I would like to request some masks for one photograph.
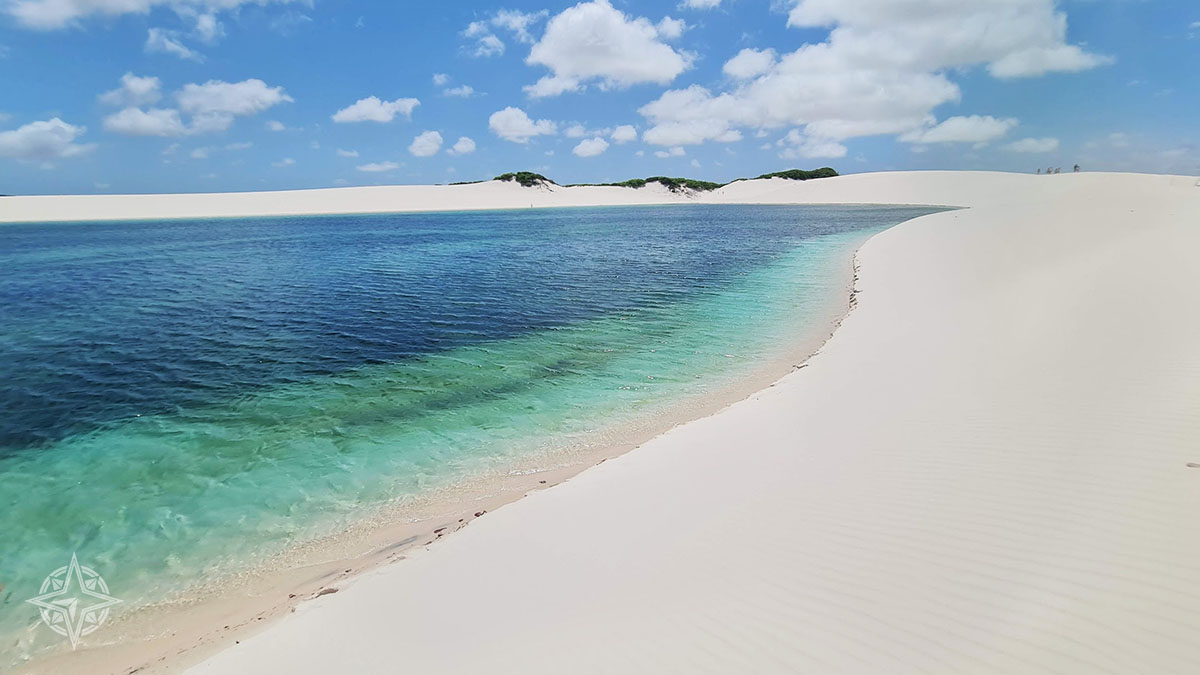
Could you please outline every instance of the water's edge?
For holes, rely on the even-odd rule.
[[[763,357],[761,362],[707,392],[675,401],[657,415],[597,432],[601,442],[577,452],[564,450],[547,464],[545,455],[521,458],[443,490],[363,514],[341,532],[292,546],[264,560],[262,565],[191,589],[188,594],[113,618],[78,651],[61,650],[41,654],[17,672],[89,673],[114,672],[176,672],[258,631],[293,610],[299,603],[335,589],[363,573],[401,559],[415,547],[430,545],[481,516],[532,492],[553,487],[589,468],[635,448],[681,424],[710,416],[767,388],[802,365],[824,345],[854,306],[857,252],[868,239],[901,223],[866,229],[846,238],[828,264],[838,272],[829,285],[839,291],[798,337]]]
[[[300,604],[385,564],[403,560],[413,547],[426,546],[469,524],[472,520],[537,490],[548,489],[569,480],[586,469],[627,452],[672,428],[716,413],[767,388],[817,353],[853,308],[858,249],[877,232],[866,231],[854,240],[837,265],[842,268],[840,313],[819,318],[810,334],[737,381],[705,396],[680,401],[665,414],[630,427],[607,431],[608,442],[577,455],[562,457],[560,464],[548,469],[518,463],[425,499],[370,514],[341,533],[295,546],[269,560],[263,566],[222,580],[220,589],[208,585],[194,594],[117,617],[89,639],[89,646],[76,651],[61,650],[39,657],[17,672],[42,673],[150,673],[177,672],[270,625]]]

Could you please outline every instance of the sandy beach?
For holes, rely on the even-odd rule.
[[[873,237],[858,252],[854,307],[819,353],[771,386],[710,416],[681,425],[622,455],[483,515],[456,532],[346,581],[261,628],[217,637],[199,664],[192,653],[142,670],[217,675],[265,672],[818,673],[1191,673],[1200,659],[1200,467],[1200,335],[1199,188],[1195,177],[1124,174],[1032,175],[956,172],[862,174],[805,182],[778,179],[737,182],[707,194],[679,194],[656,188],[527,188],[501,183],[211,195],[16,197],[0,199],[0,221],[246,216],[664,203],[787,204],[821,203],[918,204],[966,207],[912,220]]]

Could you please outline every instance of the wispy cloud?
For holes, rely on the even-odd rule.
[[[159,53],[172,55],[182,59],[203,62],[205,59],[203,55],[188,47],[180,41],[178,32],[157,28],[150,28],[144,47],[145,52],[150,54]]]
[[[395,162],[389,161],[384,161],[382,162],[376,162],[360,165],[355,168],[359,171],[371,173],[386,172],[398,169],[401,165]]]

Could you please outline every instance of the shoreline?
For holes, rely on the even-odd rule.
[[[970,209],[920,217],[875,234],[855,251],[854,304],[804,366],[709,414],[674,426],[609,461],[582,467],[567,480],[525,493],[435,546],[409,546],[404,565],[379,564],[338,582],[337,593],[310,596],[272,621],[252,619],[242,633],[155,662],[146,671],[225,675],[249,672],[374,672],[398,659],[416,672],[481,672],[497,662],[522,672],[610,672],[633,663],[650,670],[877,673],[903,668],[931,672],[1189,672],[1200,652],[1190,637],[1200,626],[1200,527],[1191,516],[1200,505],[1194,470],[1200,399],[1200,313],[1189,300],[1200,280],[1188,254],[1199,245],[1200,190],[1194,177],[1091,174],[1052,176],[930,172],[862,175],[795,185],[742,185],[703,201],[714,203],[950,203]]]
[[[1193,301],[1200,275],[1191,258],[1200,243],[1200,195],[1195,178],[1091,174],[1045,177],[940,173],[857,176],[793,186],[740,186],[726,201],[958,203],[971,209],[925,216],[878,234],[860,248],[857,307],[805,368],[714,414],[679,426],[550,490],[537,491],[399,564],[380,567],[189,670],[194,675],[223,675],[284,670],[304,675],[351,671],[484,672],[496,667],[530,673],[682,672],[1189,673],[1200,660],[1200,566],[1196,443],[1200,436],[1200,310]]]
[[[304,541],[269,556],[252,567],[187,590],[182,597],[174,597],[108,620],[103,641],[90,636],[79,651],[55,650],[17,666],[15,673],[53,672],[57,675],[137,672],[142,673],[175,673],[270,627],[306,601],[323,596],[369,572],[387,566],[462,529],[484,515],[533,494],[566,483],[583,472],[622,455],[679,426],[715,414],[769,387],[803,365],[825,345],[853,308],[859,248],[880,232],[857,232],[839,256],[838,299],[814,323],[809,334],[757,366],[723,376],[713,390],[667,403],[661,410],[639,415],[635,420],[592,430],[582,447],[561,446],[521,458],[494,471],[481,472],[395,504],[364,510],[344,531]],[[165,637],[158,626],[174,626]]]

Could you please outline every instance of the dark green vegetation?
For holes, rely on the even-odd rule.
[[[632,179],[617,183],[583,184],[573,184],[566,187],[579,186],[601,186],[624,187],[637,189],[644,187],[649,183],[658,182],[671,191],[676,192],[686,189],[697,191],[703,191],[712,190],[720,187],[724,184],[685,178],[677,178],[661,176],[654,176],[643,179]]]
[[[808,180],[813,179],[835,177],[839,175],[833,168],[828,167],[824,167],[819,169],[810,171],[795,169],[765,174],[758,176],[757,179],[782,178],[796,180]]]
[[[525,187],[531,187],[547,183],[552,184],[557,184],[551,180],[540,174],[526,171],[511,173],[506,173],[495,177],[494,180],[508,182],[515,181]]]
[[[653,176],[644,179],[636,178],[620,182],[592,184],[570,184],[565,187],[586,186],[600,186],[623,187],[636,189],[644,187],[650,183],[659,183],[672,192],[689,191],[712,191],[727,184],[679,177]],[[760,175],[757,179],[781,178],[801,181],[822,178],[835,177],[840,175],[829,166],[814,170],[806,170],[794,169]],[[493,180],[515,181],[526,187],[544,184],[557,184],[540,174],[529,172],[502,173]],[[732,182],[749,179],[739,178]]]
[[[673,192],[677,192],[683,189],[688,189],[698,191],[708,191],[716,189],[724,185],[719,183],[683,178],[677,178],[658,176],[646,178],[646,182],[658,182]]]

